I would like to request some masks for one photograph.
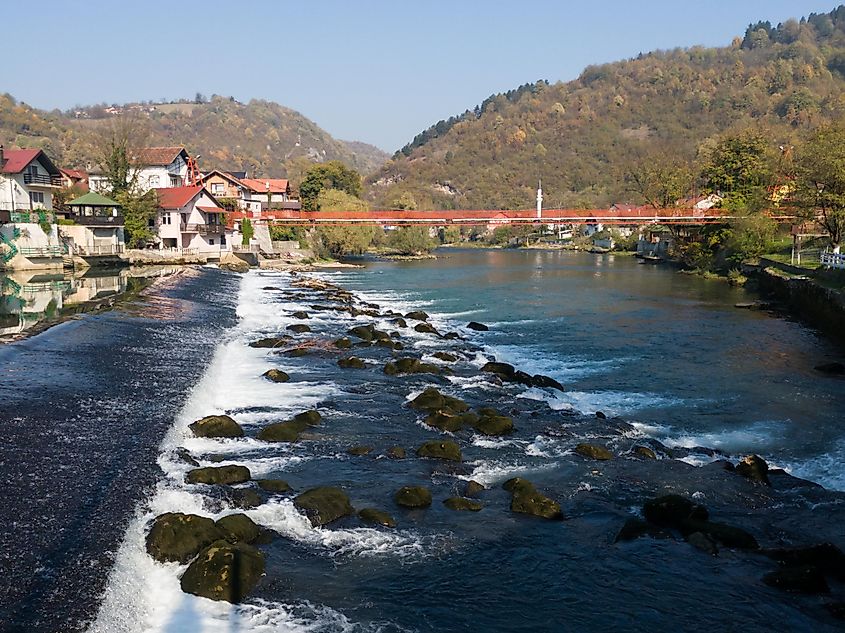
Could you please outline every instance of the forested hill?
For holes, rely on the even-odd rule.
[[[229,98],[216,96],[207,101],[154,104],[131,104],[117,107],[93,106],[66,112],[38,110],[17,102],[9,95],[0,95],[0,141],[9,146],[44,148],[62,166],[83,168],[95,162],[98,132],[115,117],[128,113],[141,119],[148,130],[148,145],[184,145],[194,154],[201,154],[200,167],[245,170],[257,176],[287,176],[294,178],[310,163],[337,159],[365,174],[374,172],[389,156],[376,147],[362,143],[337,140],[300,113],[272,102],[256,100],[243,104]]]
[[[538,179],[542,178],[547,207],[603,206],[615,202],[638,202],[623,178],[633,164],[656,152],[692,159],[712,145],[719,134],[752,126],[763,126],[774,144],[790,143],[816,124],[841,116],[845,110],[845,6],[828,13],[786,22],[775,27],[766,22],[750,25],[744,34],[722,49],[697,47],[643,54],[634,59],[586,68],[578,79],[565,83],[532,82],[505,94],[491,96],[479,106],[421,133],[368,181],[368,193],[378,206],[393,206],[403,193],[412,193],[418,208],[532,208]]]

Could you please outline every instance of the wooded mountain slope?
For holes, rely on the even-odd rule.
[[[376,147],[362,143],[337,140],[298,112],[272,102],[257,100],[242,104],[228,98],[215,96],[208,102],[145,105],[136,110],[149,126],[149,145],[185,145],[192,154],[201,154],[200,167],[245,170],[257,176],[288,176],[293,178],[311,163],[338,159],[365,174],[373,172],[387,159],[387,155]],[[113,117],[102,106],[93,106],[64,113],[57,111],[45,112],[17,102],[9,95],[0,95],[0,141],[9,146],[44,148],[62,166],[84,168],[95,163],[97,131]]]
[[[402,193],[411,192],[419,208],[532,208],[538,179],[542,178],[547,208],[604,206],[614,202],[640,202],[625,186],[625,172],[647,153],[665,152],[691,159],[713,145],[718,134],[754,126],[764,127],[773,144],[789,144],[819,123],[843,116],[845,102],[845,6],[828,13],[788,21],[774,28],[766,21],[751,26],[729,46],[722,48],[693,48],[643,54],[634,59],[586,68],[577,80],[549,85],[545,80],[492,96],[473,110],[436,125],[416,137],[368,181],[368,194],[378,207],[394,206]]]

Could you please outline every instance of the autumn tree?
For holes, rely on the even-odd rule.
[[[379,229],[374,226],[364,225],[320,224],[312,236],[312,246],[317,254],[335,256],[360,255],[371,245]],[[366,202],[338,189],[326,189],[321,191],[316,202],[319,209],[323,211],[368,211],[369,207]]]
[[[340,161],[334,160],[315,165],[307,170],[300,184],[299,190],[303,209],[313,211],[320,210],[319,196],[323,191],[332,189],[344,192],[357,199],[362,195],[363,187],[361,175],[355,170],[348,167]]]
[[[107,179],[108,185],[108,193],[113,196],[126,191],[132,192],[137,188],[138,168],[132,154],[134,150],[146,146],[149,132],[147,122],[135,111],[109,119],[100,131],[96,146],[97,160]]]
[[[765,202],[767,188],[772,182],[774,158],[770,140],[760,131],[749,130],[744,132],[723,137],[716,144],[703,167],[702,176],[712,191],[720,193],[724,197],[723,207],[744,210],[762,206]]]
[[[625,174],[625,180],[631,191],[639,196],[649,205],[656,209],[668,208],[674,206],[676,201],[687,196],[693,188],[694,180],[693,170],[688,162],[667,150],[663,149],[641,153]]]
[[[841,123],[824,127],[816,131],[800,148],[796,162],[797,181],[796,185],[796,201],[805,218],[816,221],[828,235],[831,247],[838,253],[845,233],[845,151],[845,126]]]

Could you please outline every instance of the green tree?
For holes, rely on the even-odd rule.
[[[733,210],[757,209],[765,203],[767,186],[772,182],[774,155],[768,138],[760,132],[751,130],[738,134],[724,137],[717,142],[701,172],[710,189],[720,193],[725,199],[722,205]]]
[[[435,246],[435,242],[429,235],[429,231],[427,226],[403,226],[391,232],[388,243],[391,248],[398,253],[404,255],[418,255],[430,252]]]
[[[250,243],[250,241],[254,236],[254,229],[251,220],[248,218],[244,218],[241,222],[242,245],[247,247]]]
[[[358,172],[348,167],[339,161],[335,160],[314,165],[306,171],[299,188],[303,209],[313,211],[320,210],[319,195],[325,190],[332,189],[342,191],[356,198],[361,196],[363,191],[362,178]]]
[[[676,201],[689,195],[693,188],[694,180],[693,170],[687,162],[673,154],[662,150],[641,153],[625,174],[625,180],[631,191],[639,196],[649,205],[656,209],[670,208],[675,205]]]
[[[151,242],[154,237],[154,221],[158,211],[158,199],[155,191],[151,191],[141,194],[126,189],[113,194],[114,200],[120,204],[124,218],[124,226],[126,243],[131,248],[140,248]]]
[[[392,208],[399,210],[417,210],[417,203],[415,198],[411,192],[403,192],[399,197],[395,199],[391,205]]]
[[[371,245],[379,229],[375,226],[364,225],[320,224],[313,235],[312,248],[317,254],[335,256],[360,255]],[[366,211],[370,208],[366,202],[343,191],[335,189],[327,189],[320,192],[318,196],[317,205],[321,211]]]
[[[845,233],[845,151],[845,124],[841,123],[820,128],[800,147],[796,162],[797,181],[796,186],[796,201],[805,219],[817,222],[828,235],[831,247],[838,253]]]

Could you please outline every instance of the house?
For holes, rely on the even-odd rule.
[[[223,198],[240,200],[242,196],[242,191],[246,188],[238,176],[231,172],[227,172],[215,169],[201,177],[199,183],[204,186],[217,199]]]
[[[66,221],[59,226],[59,233],[68,241],[74,254],[83,257],[115,256],[125,251],[124,219],[119,203],[95,192],[89,192],[66,204],[67,211],[63,214]]]
[[[263,210],[277,209],[284,210],[301,210],[301,204],[299,200],[292,198],[290,184],[287,179],[264,179],[244,178],[239,180],[243,187],[241,194],[241,208],[258,214]]]
[[[189,155],[183,146],[169,146],[167,147],[151,147],[131,150],[129,158],[135,170],[134,175],[139,192],[145,192],[151,189],[181,187],[187,185]],[[109,189],[108,177],[100,170],[92,170],[89,176],[89,186],[91,191],[102,193]]]
[[[41,149],[5,150],[0,145],[0,269],[35,270],[62,267],[64,248],[59,239],[52,207],[53,192],[61,188],[61,179],[59,170]]]
[[[675,206],[682,208],[689,208],[698,211],[706,211],[721,204],[723,197],[713,193],[706,196],[697,196],[680,199],[676,201]]]
[[[88,180],[89,177],[87,172],[82,170],[76,170],[60,168],[59,169],[62,181],[62,187],[67,189],[74,188],[82,193],[89,191]]]
[[[159,202],[159,209],[155,224],[160,249],[195,249],[199,253],[213,255],[231,249],[231,230],[225,226],[224,210],[202,185],[155,189]]]

